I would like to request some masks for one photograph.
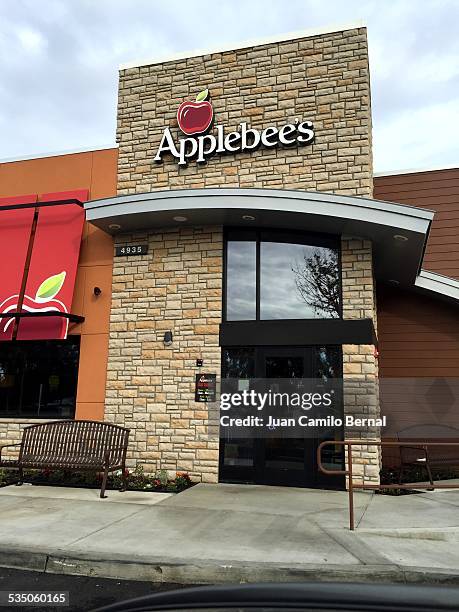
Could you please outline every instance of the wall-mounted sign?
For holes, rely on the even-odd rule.
[[[125,256],[142,255],[147,254],[148,250],[148,244],[143,244],[141,245],[127,245],[115,246],[115,256]]]
[[[210,91],[207,89],[199,93],[195,102],[187,101],[181,103],[177,113],[177,120],[180,130],[189,137],[185,138],[179,138],[177,145],[169,127],[165,128],[154,161],[161,162],[163,154],[169,153],[176,159],[179,166],[186,166],[190,160],[195,159],[197,163],[205,163],[210,156],[217,154],[252,152],[262,146],[266,148],[273,148],[278,146],[309,145],[314,141],[314,130],[312,121],[301,121],[297,119],[292,123],[287,123],[280,127],[269,126],[262,130],[249,127],[246,122],[240,123],[238,131],[226,133],[224,127],[220,125],[216,126],[216,134],[205,133],[211,128],[214,116],[212,104],[207,99]]]
[[[195,402],[216,402],[216,374],[203,373],[201,374],[196,374],[195,389]]]

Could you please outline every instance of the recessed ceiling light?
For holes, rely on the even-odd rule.
[[[408,237],[399,234],[395,234],[393,237],[395,241],[396,240],[400,242],[404,242],[408,241]]]
[[[255,219],[255,217],[251,215],[243,215],[242,218],[243,220],[250,221],[254,221]]]
[[[184,216],[174,216],[173,219],[174,221],[179,222],[184,222],[188,220],[188,218]]]
[[[114,223],[113,224],[109,224],[108,228],[111,230],[117,230],[121,229],[121,225]]]

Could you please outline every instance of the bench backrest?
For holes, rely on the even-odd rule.
[[[51,462],[70,461],[76,465],[86,457],[98,458],[103,462],[106,452],[110,451],[110,464],[119,464],[125,455],[128,443],[129,429],[112,424],[98,421],[78,420],[71,421],[67,420],[34,425],[24,428],[19,459],[31,459],[39,456],[42,460]]]
[[[446,442],[459,443],[459,430],[454,427],[438,424],[425,424],[423,425],[416,425],[410,426],[400,431],[397,436],[399,441],[407,446],[420,447],[426,442],[439,443]],[[428,446],[428,453],[429,459],[433,461],[451,460],[457,458],[459,464],[459,446]],[[405,456],[409,458],[415,456],[415,451],[405,451]],[[422,453],[418,458],[424,457]]]

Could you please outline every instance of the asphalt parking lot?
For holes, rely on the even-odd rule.
[[[57,575],[48,573],[18,570],[0,567],[0,591],[7,592],[30,591],[68,591],[70,605],[64,607],[36,606],[0,606],[0,610],[38,610],[42,612],[61,610],[68,612],[88,612],[93,609],[116,602],[146,595],[157,592],[178,588],[182,585],[147,582],[130,581],[80,576]]]

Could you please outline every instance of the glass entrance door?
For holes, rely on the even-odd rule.
[[[313,438],[270,437],[268,438],[244,439],[222,438],[220,442],[220,480],[228,482],[246,482],[286,486],[343,488],[342,478],[321,477],[317,472],[316,451],[320,440]],[[222,377],[238,379],[242,386],[252,378],[273,379],[272,391],[276,390],[275,379],[290,379],[294,390],[301,394],[302,378],[327,378],[341,375],[341,352],[339,347],[328,347],[307,346],[305,347],[244,347],[223,349],[222,358]],[[333,461],[336,469],[341,469],[342,457],[335,454]]]
[[[311,439],[284,437],[271,437],[259,440],[260,444],[258,463],[259,467],[258,482],[265,484],[300,486],[312,486],[314,478],[312,473],[313,463],[313,447]],[[291,379],[292,386],[290,391],[301,393],[301,380],[311,377],[311,349],[304,347],[275,347],[259,349],[259,373],[261,378],[270,379]],[[269,387],[272,391],[276,391],[276,383]]]

